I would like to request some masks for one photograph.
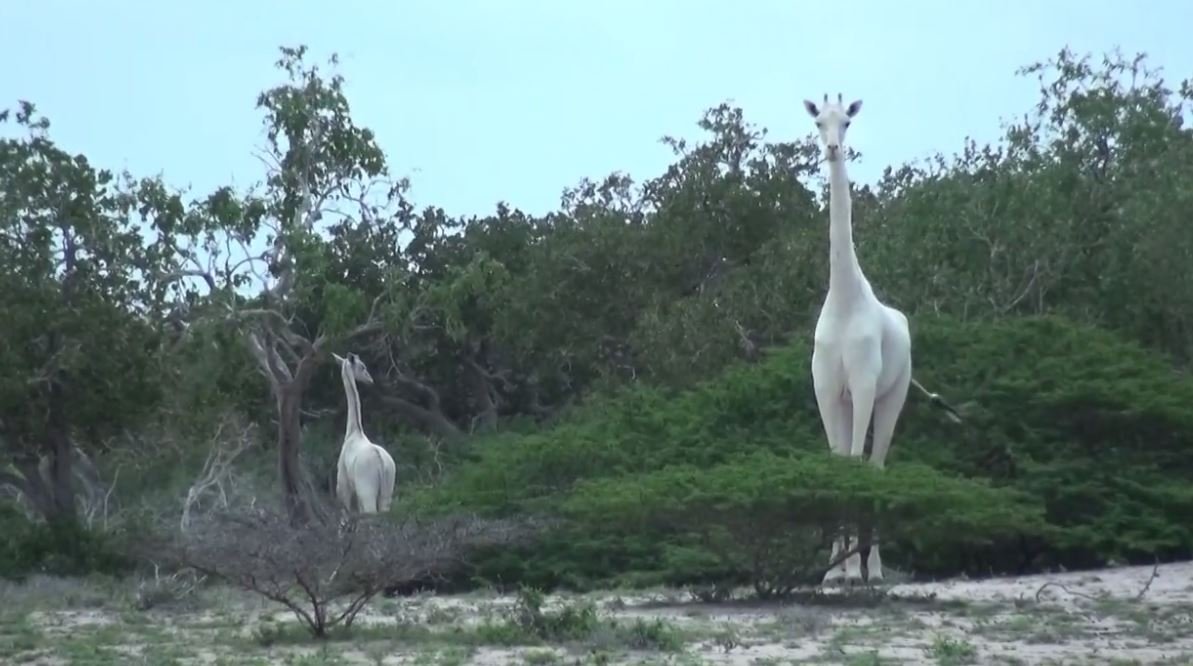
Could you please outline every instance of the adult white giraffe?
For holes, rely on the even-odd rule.
[[[362,428],[360,400],[356,381],[372,385],[373,380],[363,362],[355,353],[349,353],[347,358],[332,354],[339,365],[347,401],[348,412],[345,436],[337,463],[336,495],[347,511],[352,511],[355,505],[361,513],[369,514],[388,511],[391,504],[395,480],[395,463],[387,451],[369,440]]]
[[[826,94],[821,106],[805,100],[804,105],[817,124],[830,174],[830,267],[829,286],[815,330],[811,368],[816,399],[831,450],[835,455],[863,456],[867,431],[873,417],[873,442],[870,463],[882,469],[912,378],[911,341],[907,317],[902,312],[879,301],[859,264],[852,239],[851,194],[845,163],[845,138],[848,127],[861,108],[860,99],[844,107],[839,93],[836,103],[830,103]],[[832,584],[844,577],[849,584],[862,581],[859,552],[854,552],[827,572],[822,583]],[[867,565],[868,581],[878,581],[883,577],[876,530],[872,533]],[[852,525],[847,534],[834,539],[830,561],[835,561],[843,551],[854,548],[860,535]]]

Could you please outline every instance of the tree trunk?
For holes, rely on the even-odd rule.
[[[486,432],[495,428],[498,421],[498,407],[495,397],[495,390],[491,382],[484,372],[482,367],[475,360],[466,364],[475,412],[472,422],[472,431],[477,432]]]
[[[282,486],[284,504],[292,522],[300,525],[324,518],[313,491],[302,472],[300,455],[301,451],[301,419],[302,389],[296,380],[281,386],[277,398],[278,420],[278,452],[279,470]]]
[[[51,495],[51,513],[45,516],[48,522],[70,523],[77,519],[73,478],[74,457],[65,410],[65,399],[59,377],[55,376],[49,380],[47,417],[44,443],[49,455],[49,477],[45,480]]]
[[[45,445],[50,451],[50,479],[46,480],[53,498],[53,516],[46,516],[49,522],[73,522],[77,519],[73,478],[73,467],[74,459],[62,383],[64,379],[62,370],[52,359],[49,375],[47,420],[45,434]],[[69,308],[73,304],[74,284],[77,277],[76,268],[78,247],[74,235],[64,222],[60,227],[63,235],[63,275],[61,293],[64,304]],[[66,346],[68,342],[60,330],[54,329],[50,335],[50,348],[53,360]]]

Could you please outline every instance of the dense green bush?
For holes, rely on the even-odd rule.
[[[762,597],[786,593],[797,585],[818,582],[826,568],[825,553],[843,517],[865,517],[879,528],[883,542],[904,550],[937,552],[965,545],[983,545],[997,538],[1041,534],[1040,507],[1009,489],[1000,491],[968,480],[950,477],[921,464],[904,464],[884,471],[855,460],[834,457],[825,452],[803,452],[788,456],[760,450],[705,469],[681,463],[645,474],[583,482],[563,505],[564,513],[594,533],[637,534],[667,541],[661,562],[667,583],[713,582],[725,574],[751,584]]]
[[[1160,355],[1105,331],[1052,317],[1034,317],[991,322],[924,321],[916,330],[917,376],[968,408],[962,436],[922,410],[909,409],[892,457],[926,462],[948,471],[1022,489],[1045,501],[1048,522],[1056,528],[1047,541],[1025,542],[1023,556],[1038,565],[1094,566],[1110,561],[1145,561],[1188,556],[1193,550],[1193,532],[1184,518],[1193,506],[1193,489],[1187,486],[1193,467],[1187,453],[1193,445],[1193,382]]]
[[[1165,359],[1111,334],[1056,318],[1041,317],[979,323],[926,317],[916,324],[916,375],[962,408],[967,423],[959,427],[945,420],[913,392],[884,472],[832,458],[827,452],[808,377],[808,348],[802,340],[773,351],[760,363],[732,368],[721,377],[680,393],[640,387],[578,407],[557,427],[532,434],[499,435],[478,442],[475,455],[441,486],[417,499],[441,507],[461,507],[492,513],[539,512],[566,518],[563,527],[526,552],[496,554],[480,563],[477,575],[494,581],[585,586],[617,577],[623,582],[751,582],[762,591],[779,591],[819,574],[829,531],[841,516],[868,510],[882,528],[885,559],[899,567],[936,574],[1023,570],[1054,564],[1077,566],[1191,553],[1193,535],[1180,517],[1193,505],[1185,480],[1193,470],[1181,452],[1193,444],[1193,383],[1171,370]]]
[[[89,573],[119,573],[127,570],[130,564],[114,543],[105,535],[73,522],[32,523],[12,504],[0,500],[0,577],[19,580],[33,573],[64,575],[81,575]]]

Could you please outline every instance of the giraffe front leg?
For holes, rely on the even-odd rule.
[[[874,399],[876,391],[876,379],[873,372],[862,372],[856,380],[851,381],[852,407],[851,440],[849,456],[860,459],[864,454],[866,437],[874,407]],[[864,581],[861,564],[860,541],[861,532],[856,521],[851,521],[850,537],[846,542],[854,550],[845,561],[846,581],[851,585],[860,584]]]
[[[839,388],[823,388],[817,392],[817,399],[832,454],[845,456],[849,453],[852,422],[852,406],[850,402],[842,398]],[[821,585],[829,586],[839,584],[846,576],[846,562],[838,562],[826,572]],[[847,531],[843,525],[841,530],[833,539],[829,563],[836,562],[842,552],[846,550]]]
[[[829,568],[822,580],[822,586],[838,585],[845,575],[845,569],[843,563],[837,563]],[[845,546],[844,535],[838,535],[833,539],[831,554],[829,560],[831,564],[836,561]]]
[[[845,559],[845,582],[851,586],[862,584],[863,580],[861,565],[861,555],[858,551],[859,537],[857,530],[855,528],[850,530],[850,536],[845,540],[846,547],[855,550]]]
[[[879,532],[876,527],[871,530],[871,543],[869,553],[867,560],[867,580],[871,583],[881,583],[884,578],[880,553],[879,550]]]

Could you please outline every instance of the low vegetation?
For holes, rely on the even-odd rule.
[[[450,597],[422,595],[371,603],[351,627],[339,626],[318,640],[291,619],[287,612],[231,587],[202,583],[188,590],[186,597],[146,610],[135,605],[139,591],[127,582],[98,576],[67,579],[34,575],[20,584],[0,583],[7,604],[0,614],[0,659],[17,663],[60,659],[91,663],[192,663],[257,664],[426,663],[451,664],[500,661],[537,664],[673,662],[691,664],[741,663],[850,664],[924,663],[937,664],[1067,662],[1110,664],[1184,662],[1193,654],[1193,642],[1186,631],[1191,605],[1170,595],[1181,586],[1165,582],[1188,577],[1188,564],[1159,569],[1155,587],[1144,590],[1151,568],[1133,571],[1127,588],[1079,574],[1028,581],[1027,593],[1015,597],[1005,581],[989,581],[988,599],[968,601],[959,588],[912,585],[895,593],[809,597],[799,604],[743,602],[706,605],[665,590],[549,596],[527,587],[510,596],[485,591]]]

